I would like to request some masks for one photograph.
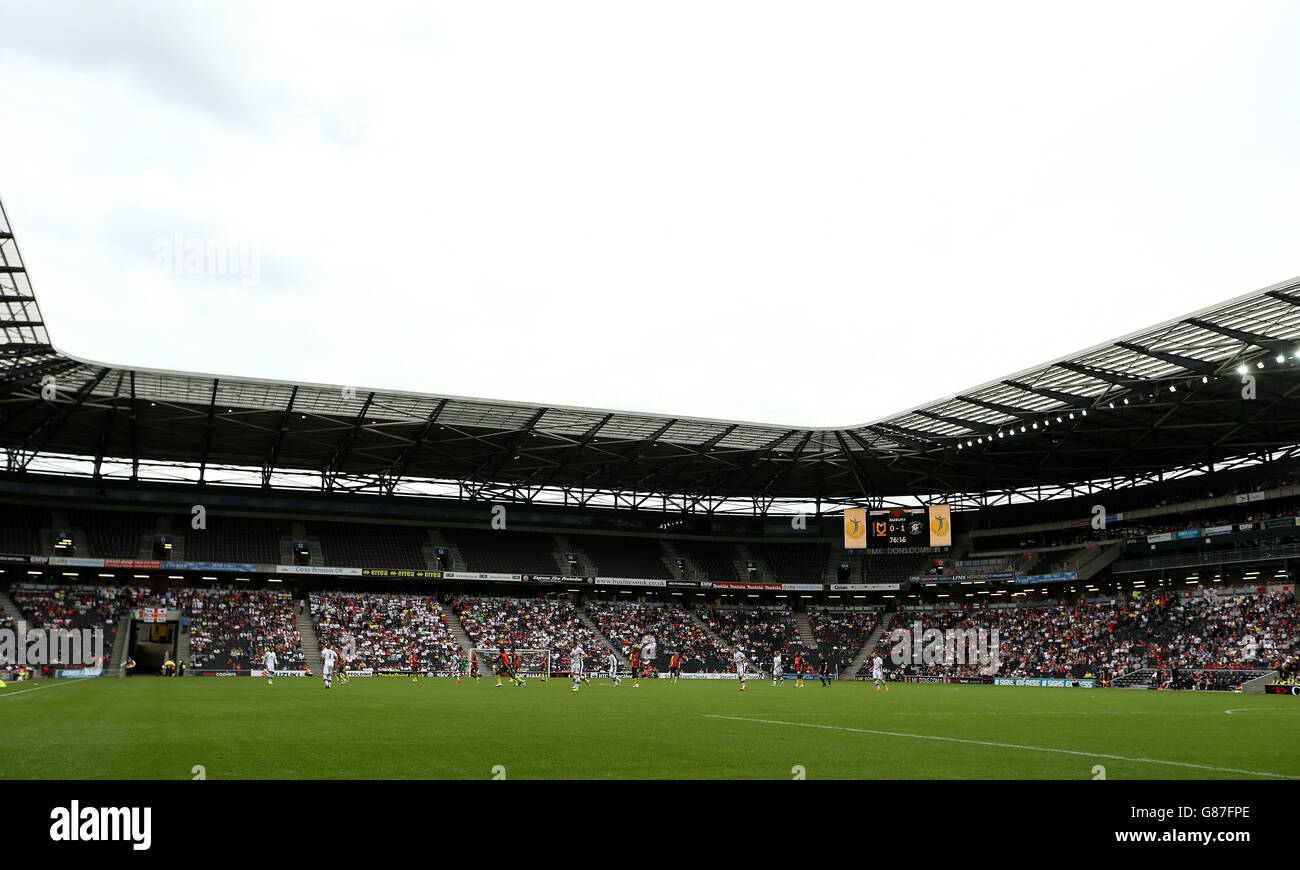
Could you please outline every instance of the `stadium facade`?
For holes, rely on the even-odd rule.
[[[117,366],[82,359],[54,347],[6,215],[0,206],[0,441],[8,474],[51,473],[124,481],[178,481],[319,492],[424,495],[465,500],[758,515],[796,511],[827,512],[843,507],[944,502],[960,509],[1106,490],[1294,456],[1300,435],[1300,278],[1270,287],[873,422],[839,428],[806,428],[399,392],[351,385],[304,384]],[[1243,400],[1243,375],[1252,379],[1256,400]]]

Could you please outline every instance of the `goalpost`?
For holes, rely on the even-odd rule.
[[[519,659],[518,675],[522,677],[549,677],[551,672],[552,658],[550,649],[516,649]],[[499,662],[499,647],[474,647],[473,651],[477,658],[481,677],[495,675]]]

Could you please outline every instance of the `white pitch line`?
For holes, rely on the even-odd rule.
[[[1101,758],[1120,761],[1163,765],[1285,779],[1297,779],[1289,775],[1212,766],[1193,763],[1124,756],[1102,753],[976,740],[970,739],[825,725],[710,714],[703,714],[708,718],[829,730],[956,743],[1070,755],[1088,758]]]
[[[920,714],[934,717],[957,716],[1035,715],[1061,716],[1078,715],[1122,715],[1195,716],[1218,715],[1215,711],[1205,711],[966,711]],[[880,715],[894,715],[913,716],[918,715],[906,710],[895,712],[884,712]]]
[[[1241,712],[1292,713],[1300,712],[1300,708],[1267,709],[1263,708],[1235,708],[1223,711],[1228,714],[1232,714]]]
[[[84,680],[69,680],[62,683],[56,682],[52,685],[38,685],[31,688],[11,692],[6,690],[0,691],[0,699],[24,694],[44,689],[48,689],[77,682],[81,682]]]

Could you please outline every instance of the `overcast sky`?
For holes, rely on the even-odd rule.
[[[1,191],[55,344],[84,358],[151,367],[798,425],[864,423],[1300,274],[1300,3],[937,3],[479,2],[458,4],[157,2],[0,3]],[[192,275],[183,255],[224,246],[244,259]]]

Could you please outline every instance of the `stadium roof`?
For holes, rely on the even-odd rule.
[[[921,501],[984,504],[1015,497],[1042,498],[1293,455],[1300,429],[1300,278],[1284,282],[877,421],[843,428],[811,428],[499,401],[335,385],[297,383],[119,366],[80,359],[53,347],[6,216],[0,205],[0,440],[9,472],[50,471],[115,478],[172,480],[582,504],[611,504],[673,510],[741,510],[760,513],[810,505],[817,509]],[[982,337],[950,345],[954,358],[976,350]]]

